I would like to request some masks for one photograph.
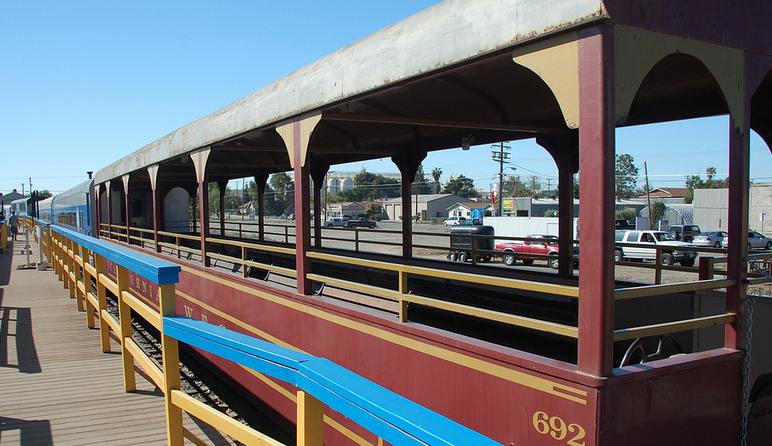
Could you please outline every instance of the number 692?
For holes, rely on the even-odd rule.
[[[586,433],[584,428],[580,425],[576,423],[568,423],[560,417],[556,416],[549,416],[545,411],[536,411],[532,417],[532,424],[537,433],[544,435],[548,435],[555,440],[560,441],[565,441],[568,446],[585,446],[585,441]]]

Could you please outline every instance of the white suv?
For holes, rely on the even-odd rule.
[[[677,261],[681,266],[690,267],[694,265],[697,253],[694,251],[686,251],[677,249],[680,247],[695,247],[695,245],[674,240],[670,234],[663,231],[641,230],[618,230],[615,234],[615,242],[635,244],[641,246],[619,246],[615,248],[615,261],[619,262],[625,259],[648,260],[656,260],[656,250],[646,247],[653,245],[669,247],[663,251],[661,259],[662,266],[671,266]]]

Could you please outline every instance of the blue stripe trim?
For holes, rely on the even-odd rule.
[[[51,230],[56,232],[103,257],[159,285],[179,283],[180,266],[173,263],[161,260],[115,244],[106,242],[84,234],[55,225],[50,225]]]
[[[182,317],[163,317],[163,333],[180,341],[294,385],[308,392],[332,409],[351,419],[374,434],[395,445],[467,446],[472,445],[487,446],[500,444],[439,414],[409,400],[326,359],[308,355],[205,322]]]

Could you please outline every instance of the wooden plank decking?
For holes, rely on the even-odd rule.
[[[100,444],[123,445],[160,445],[166,443],[163,397],[161,393],[140,376],[137,380],[138,391],[131,393],[124,392],[122,387],[121,360],[118,353],[106,354],[101,352],[98,330],[86,329],[85,313],[77,311],[75,303],[51,271],[16,270],[27,259],[18,252],[24,242],[17,241],[14,249],[15,257],[10,254],[0,255],[0,445],[79,445]],[[192,418],[186,418],[185,425],[190,431],[211,444],[233,444],[206,426],[203,431]],[[33,244],[33,252],[37,253],[37,246]],[[116,343],[113,350],[120,351]]]

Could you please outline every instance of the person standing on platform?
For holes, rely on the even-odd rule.
[[[9,229],[11,233],[12,237],[12,240],[16,241],[16,238],[18,230],[18,218],[15,211],[12,211],[11,215],[8,220]]]

